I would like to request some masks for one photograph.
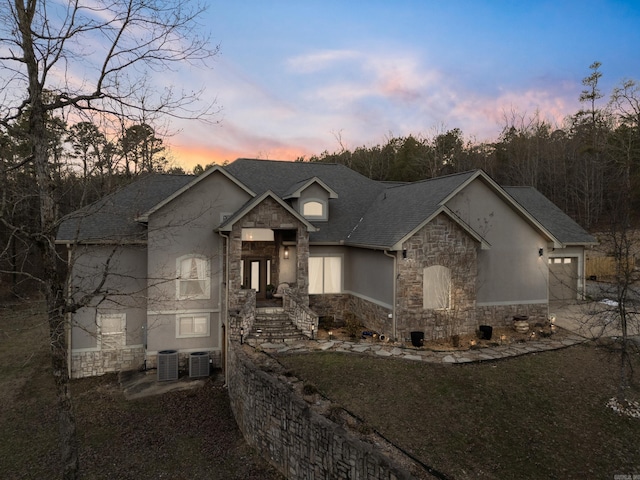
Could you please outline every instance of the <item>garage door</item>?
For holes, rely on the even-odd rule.
[[[555,257],[549,259],[549,300],[575,300],[577,297],[578,281],[578,259],[575,257]]]

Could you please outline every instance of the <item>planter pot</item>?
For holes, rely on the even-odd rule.
[[[479,328],[480,335],[480,339],[487,340],[491,340],[492,336],[492,326],[486,325],[480,325]]]
[[[420,331],[412,331],[411,334],[411,341],[413,346],[418,348],[423,346],[424,340],[424,332]]]
[[[514,320],[513,325],[515,331],[519,333],[527,333],[529,330],[529,324],[527,320]]]

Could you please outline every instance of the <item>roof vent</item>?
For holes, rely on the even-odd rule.
[[[209,356],[207,352],[192,352],[189,357],[189,374],[190,378],[194,378],[210,376],[209,375],[210,368],[209,363]]]
[[[163,381],[178,380],[178,352],[175,350],[164,350],[158,352],[157,359],[157,381]]]

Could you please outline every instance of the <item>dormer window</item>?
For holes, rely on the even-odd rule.
[[[324,221],[328,221],[329,215],[329,199],[338,199],[338,194],[318,177],[313,177],[302,181],[298,182],[291,186],[289,190],[281,197],[285,200],[292,201],[292,206],[303,216],[309,220]]]
[[[316,199],[309,199],[302,204],[302,213],[305,218],[312,220],[327,220],[327,207],[326,202]]]

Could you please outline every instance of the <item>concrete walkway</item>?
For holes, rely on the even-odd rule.
[[[331,351],[373,355],[383,357],[391,357],[414,361],[449,364],[489,361],[563,348],[584,342],[586,338],[573,334],[568,334],[557,340],[553,337],[531,341],[486,347],[472,348],[468,350],[452,351],[436,351],[411,347],[403,345],[368,341],[358,342],[335,340],[309,340],[287,344],[288,343],[262,343],[258,347],[268,353],[281,354],[293,354],[317,351]]]
[[[617,337],[622,335],[617,320],[617,306],[614,302],[607,300],[595,302],[573,302],[569,303],[555,302],[550,303],[549,311],[556,319],[556,325],[578,335],[590,339],[595,339],[605,337]],[[633,341],[640,342],[640,319],[637,314],[629,312],[628,334]]]

